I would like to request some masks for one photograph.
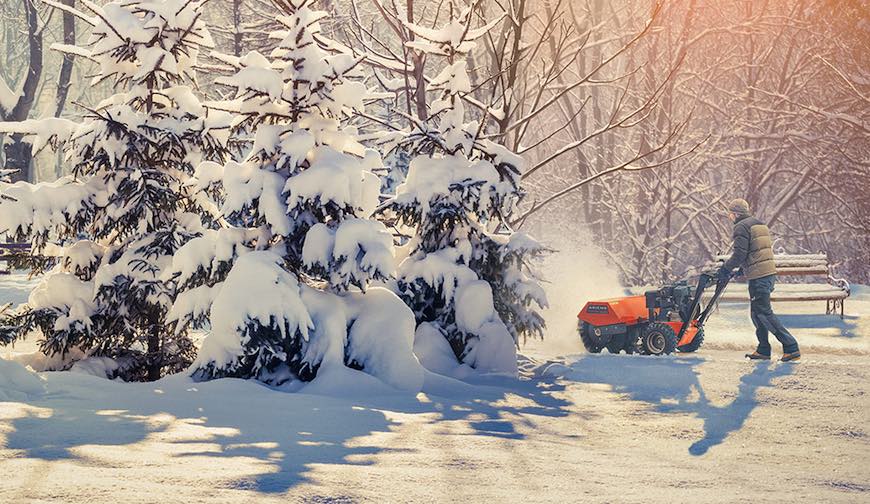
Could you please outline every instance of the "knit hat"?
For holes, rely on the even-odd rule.
[[[738,198],[731,201],[728,206],[728,210],[738,215],[748,215],[750,212],[750,208],[748,203],[745,199]]]

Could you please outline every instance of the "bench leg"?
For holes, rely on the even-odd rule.
[[[844,320],[844,299],[827,299],[826,302],[826,315],[837,315],[839,311],[839,316]]]

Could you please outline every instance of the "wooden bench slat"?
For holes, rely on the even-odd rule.
[[[828,265],[826,262],[816,261],[791,261],[785,262],[775,261],[775,265],[779,268],[800,267],[819,267],[827,270]]]
[[[804,262],[808,261],[828,263],[828,256],[824,254],[774,254],[774,261],[786,263],[789,262]],[[721,254],[716,256],[716,260],[727,260],[730,256],[730,254]]]
[[[825,254],[774,254],[775,259],[783,261],[789,261],[793,260],[798,261],[803,261],[812,260],[824,262],[828,262],[828,256]]]
[[[823,275],[828,275],[828,268],[825,266],[818,267],[808,266],[790,266],[782,267],[777,264],[777,274],[781,276],[793,275],[796,276]]]
[[[797,292],[793,293],[785,293],[777,294],[775,291],[771,296],[771,302],[823,301],[839,299],[846,299],[848,295],[847,291],[839,290],[839,291],[827,293],[814,293],[810,292],[802,293]],[[723,294],[721,298],[722,302],[746,302],[750,301],[748,293],[743,294]]]
[[[775,254],[773,258],[776,265],[776,274],[779,276],[827,276],[830,272],[828,260],[828,256],[824,254]],[[716,261],[726,261],[730,256],[722,254],[716,256]],[[717,263],[714,262],[707,265],[708,268],[716,267]]]
[[[774,293],[791,292],[834,292],[844,290],[837,286],[825,283],[783,283],[777,282],[774,289]],[[732,282],[726,289],[724,293],[748,291],[747,283],[743,282]]]
[[[771,296],[771,301],[811,301],[834,300],[844,299],[849,296],[849,292],[836,286],[828,284],[777,284]],[[738,301],[745,302],[749,301],[748,288],[746,284],[730,284],[721,297],[723,301]]]
[[[791,254],[787,255],[774,255],[774,259],[777,270],[777,274],[782,276],[793,275],[797,276],[808,275],[827,275],[829,271],[829,265],[827,257],[822,254],[818,254],[798,255]],[[726,261],[730,256],[725,255],[717,255],[715,261]],[[707,266],[715,266],[715,262]]]

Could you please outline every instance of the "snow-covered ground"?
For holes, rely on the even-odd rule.
[[[870,339],[870,288],[858,287],[846,303],[846,319],[824,315],[824,303],[779,304],[775,307],[801,343],[806,358],[800,364],[750,363],[741,358],[754,342],[746,306],[723,306],[710,322],[707,343],[698,354],[656,358],[584,354],[574,332],[574,314],[585,296],[610,295],[607,278],[594,281],[552,286],[548,339],[525,346],[520,379],[492,378],[472,387],[446,382],[415,396],[397,391],[363,399],[290,393],[231,378],[198,384],[179,374],[151,384],[118,383],[80,373],[31,373],[16,362],[0,359],[0,502],[644,502],[861,502],[870,499]],[[33,284],[18,276],[0,277],[0,302],[23,302]],[[0,352],[9,360],[35,349],[33,341],[28,341]]]

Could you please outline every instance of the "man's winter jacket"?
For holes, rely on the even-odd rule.
[[[742,268],[745,277],[750,280],[776,274],[776,270],[772,247],[772,240],[768,226],[752,215],[744,215],[738,217],[734,225],[733,234],[733,251],[731,257],[726,261],[724,268],[730,271],[738,267]]]

